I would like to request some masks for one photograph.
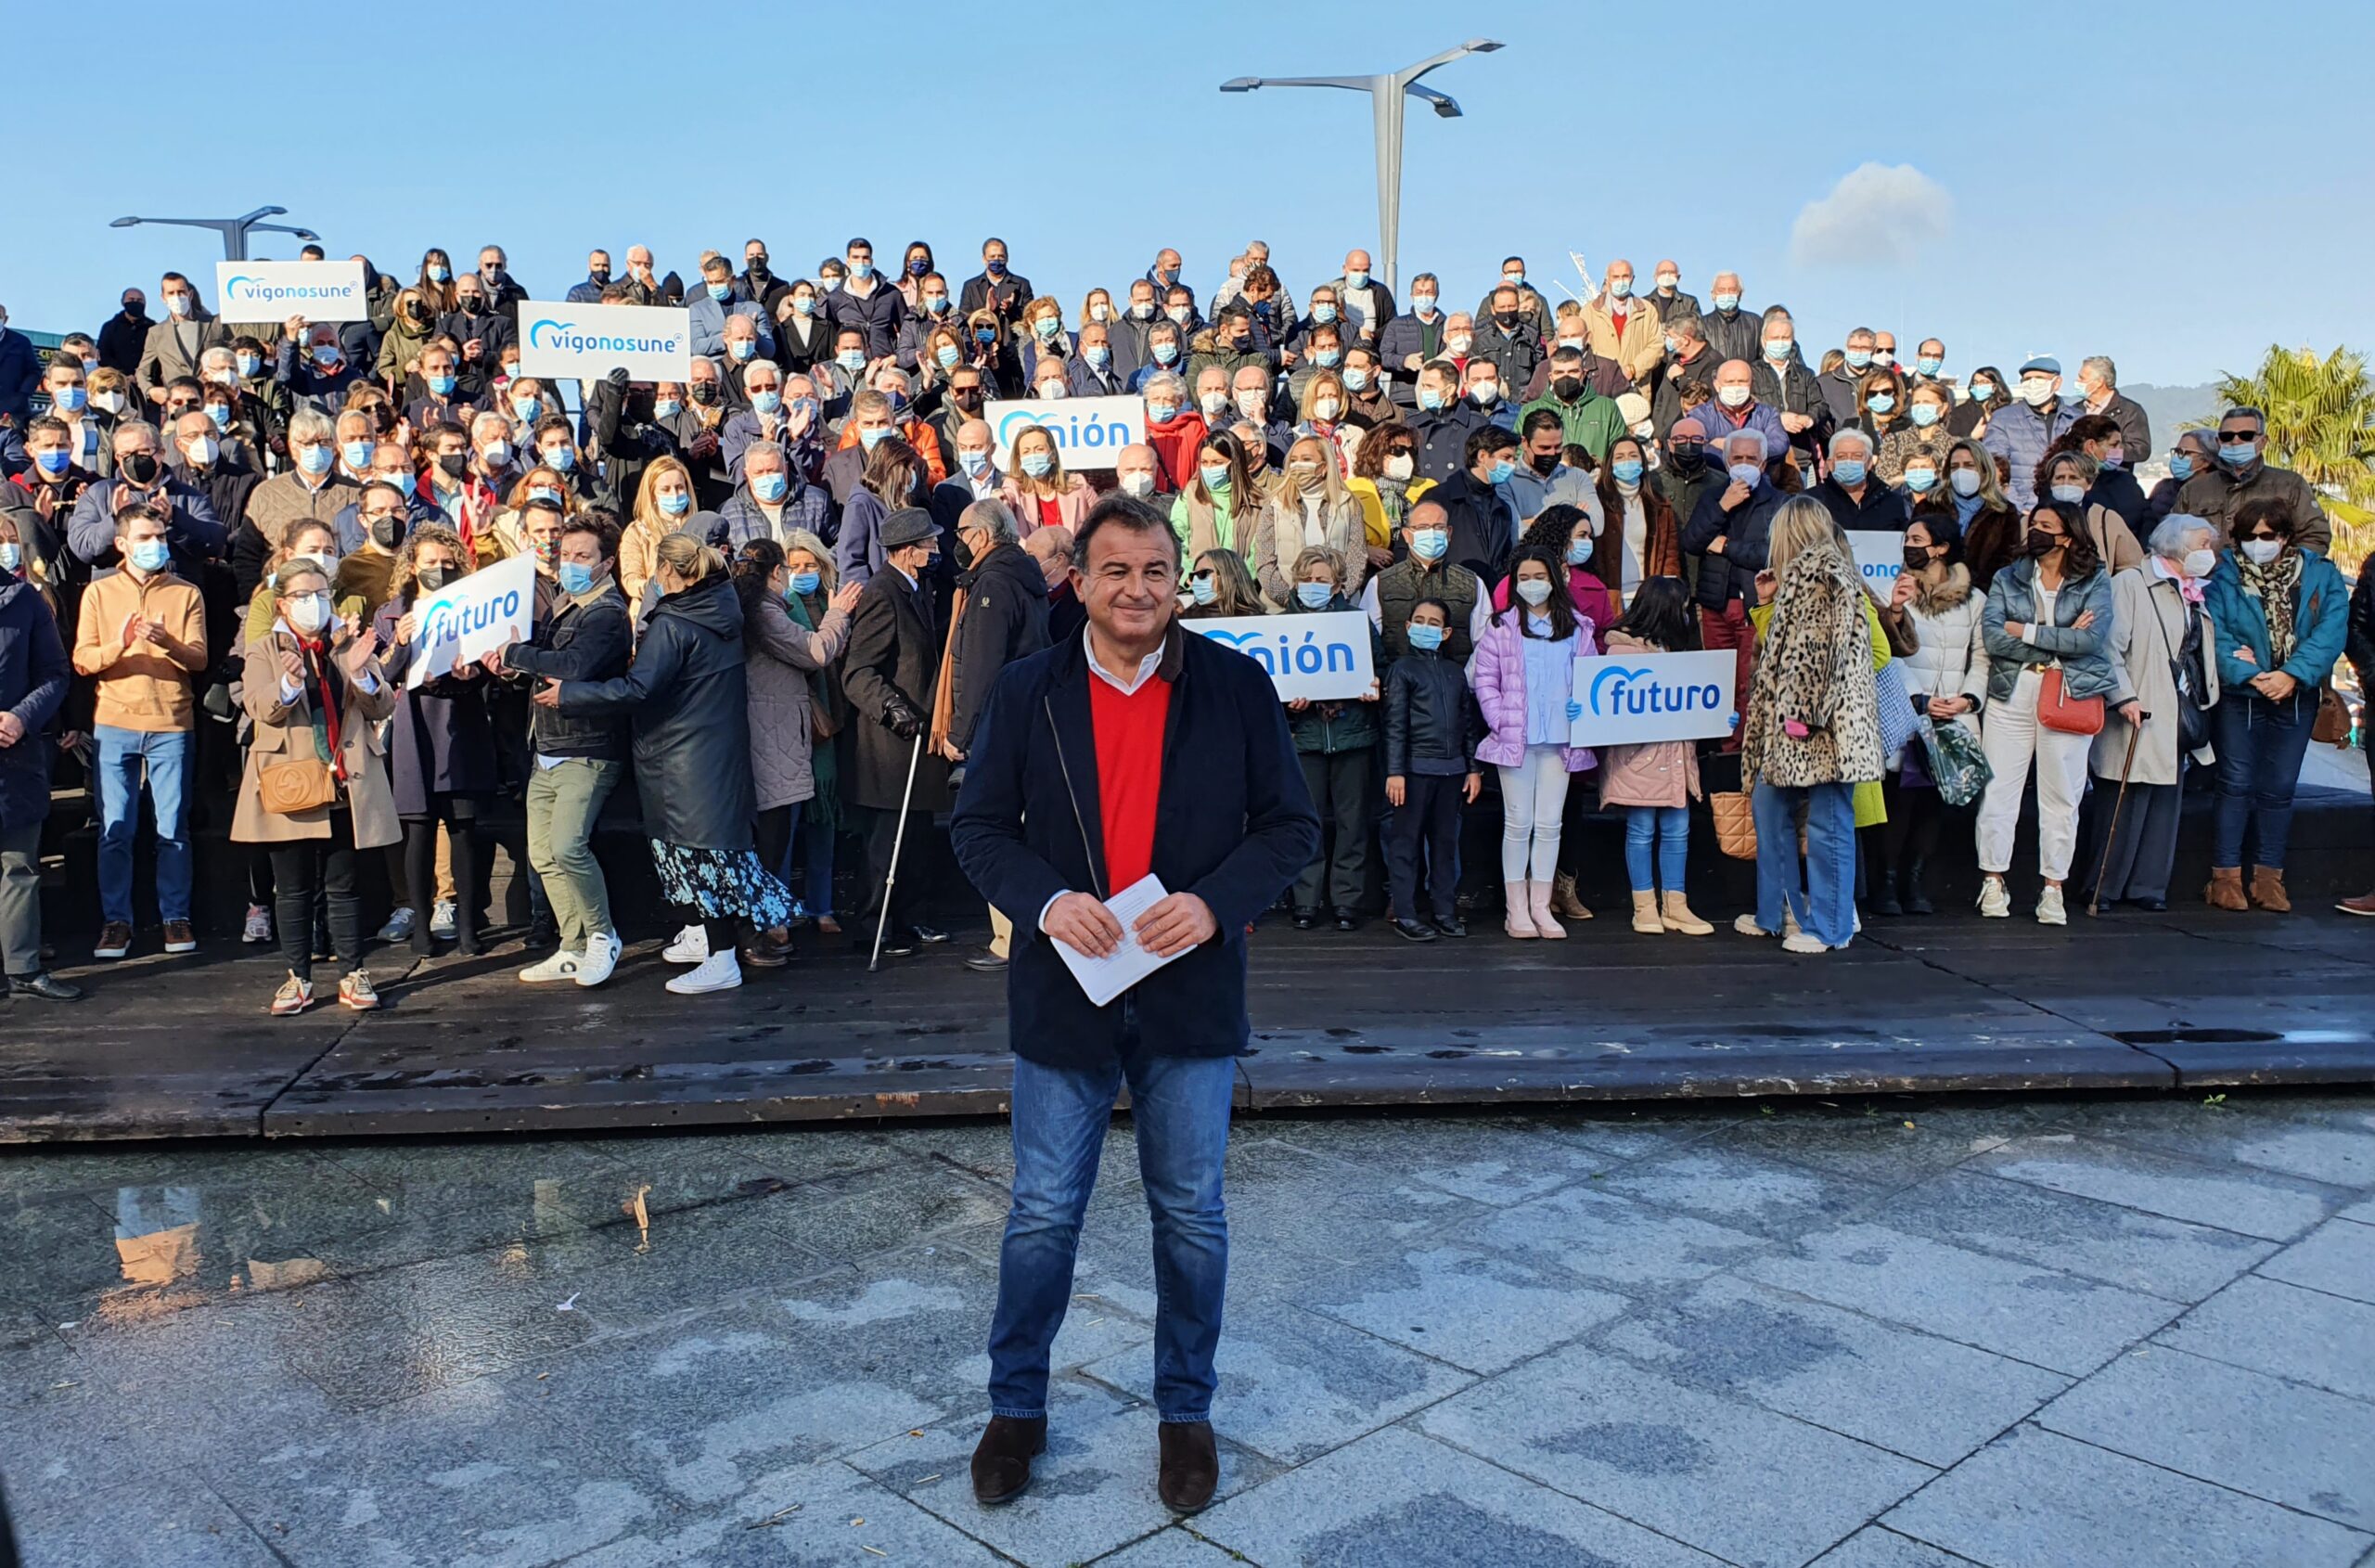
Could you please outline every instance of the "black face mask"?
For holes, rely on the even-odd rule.
[[[712,380],[699,380],[690,383],[687,393],[692,402],[704,405],[713,405],[720,401],[721,392],[717,383]]]
[[[147,487],[156,482],[161,471],[160,461],[153,453],[140,452],[127,456],[122,461],[122,469],[125,476],[135,486]]]
[[[1669,448],[1669,458],[1673,466],[1679,471],[1687,473],[1696,471],[1704,462],[1704,449],[1702,445],[1692,443],[1679,443]]]
[[[1522,319],[1521,314],[1514,310],[1496,312],[1495,317],[1497,324],[1504,328],[1514,328]]]
[[[445,477],[454,480],[460,480],[467,471],[469,455],[465,451],[440,455],[437,459],[437,467]]]
[[[1537,474],[1547,476],[1557,468],[1560,460],[1560,453],[1554,451],[1549,453],[1531,455],[1528,459],[1529,465]]]
[[[749,275],[752,279],[764,281],[771,276],[766,256],[761,256],[748,260],[747,268]]]
[[[443,588],[447,580],[447,570],[442,566],[420,567],[417,574],[417,582],[423,591],[433,593]]]
[[[1551,391],[1560,401],[1573,402],[1580,396],[1585,385],[1579,377],[1560,377],[1552,382]]]
[[[400,544],[404,532],[404,518],[399,514],[390,514],[370,520],[369,534],[373,542],[381,548],[392,551]]]
[[[417,323],[422,323],[428,320],[429,313],[425,305],[416,301],[408,302],[404,307],[404,313],[407,320]]]
[[[980,389],[954,389],[949,395],[951,400],[958,408],[970,411],[981,406],[982,400],[982,394]]]
[[[589,269],[589,281],[597,285],[608,285],[611,276],[610,269],[605,267]]]
[[[137,319],[145,315],[145,299],[135,298],[123,301],[123,312],[127,317]]]
[[[2048,534],[2033,529],[2027,538],[2025,552],[2032,559],[2041,559],[2064,546],[2067,542],[2063,536]]]
[[[1254,341],[1251,333],[1240,332],[1231,340],[1231,345],[1238,353],[1249,352],[1252,347]]]
[[[1931,563],[1928,546],[1906,546],[1902,553],[1905,570],[1912,572],[1919,572],[1926,569]]]

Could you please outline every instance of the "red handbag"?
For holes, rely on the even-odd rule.
[[[2066,696],[2062,667],[2057,662],[2043,673],[2036,711],[2037,722],[2046,728],[2067,734],[2092,736],[2100,733],[2105,722],[2105,699],[2099,695],[2076,700]]]

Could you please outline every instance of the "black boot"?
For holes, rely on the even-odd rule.
[[[987,1425],[970,1461],[971,1483],[978,1502],[988,1507],[1004,1503],[1021,1494],[1030,1483],[1033,1459],[1046,1448],[1046,1419],[1026,1420],[994,1415]]]
[[[1905,913],[1917,916],[1927,916],[1934,913],[1934,906],[1928,895],[1924,884],[1925,862],[1916,859],[1906,863],[1902,870],[1902,903]]]

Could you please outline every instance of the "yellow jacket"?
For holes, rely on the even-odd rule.
[[[1364,477],[1352,477],[1346,481],[1347,487],[1360,503],[1368,546],[1391,548],[1393,530],[1387,515],[1375,480]],[[1407,485],[1406,493],[1407,502],[1414,507],[1435,483],[1431,480],[1414,478]]]

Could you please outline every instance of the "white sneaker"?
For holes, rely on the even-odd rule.
[[[263,906],[251,904],[248,906],[243,927],[242,941],[248,945],[265,945],[273,942],[272,912]]]
[[[388,919],[378,933],[378,940],[391,944],[404,943],[410,940],[416,922],[416,913],[410,906],[399,906],[392,909]]]
[[[621,951],[621,944],[614,933],[594,932],[588,934],[585,952],[579,958],[574,977],[576,983],[583,987],[598,986],[610,977]]]
[[[736,988],[742,984],[742,973],[735,952],[730,947],[708,958],[689,970],[671,978],[666,983],[666,989],[675,994],[693,995]]]
[[[527,983],[544,983],[574,979],[583,962],[582,955],[564,949],[556,952],[542,961],[518,971],[518,980]]]
[[[440,900],[435,902],[430,920],[430,932],[432,938],[452,939],[456,936],[457,906],[454,901]]]
[[[1732,928],[1740,935],[1760,938],[1767,938],[1774,934],[1759,924],[1753,912],[1739,915],[1735,920]]]
[[[1791,906],[1785,901],[1785,912],[1783,932],[1785,938],[1800,934],[1802,928]]]
[[[2035,911],[2035,919],[2040,924],[2053,926],[2067,926],[2067,919],[2063,892],[2060,886],[2047,885],[2042,889]]]
[[[711,958],[705,925],[694,924],[680,929],[675,938],[663,952],[662,957],[668,962],[681,964],[700,964]]]
[[[1983,918],[1996,919],[2009,918],[2011,908],[2008,891],[2000,878],[1983,878],[1979,903],[1979,913]]]
[[[1794,930],[1785,937],[1782,945],[1784,951],[1795,954],[1821,954],[1830,950],[1829,945],[1812,934]]]

